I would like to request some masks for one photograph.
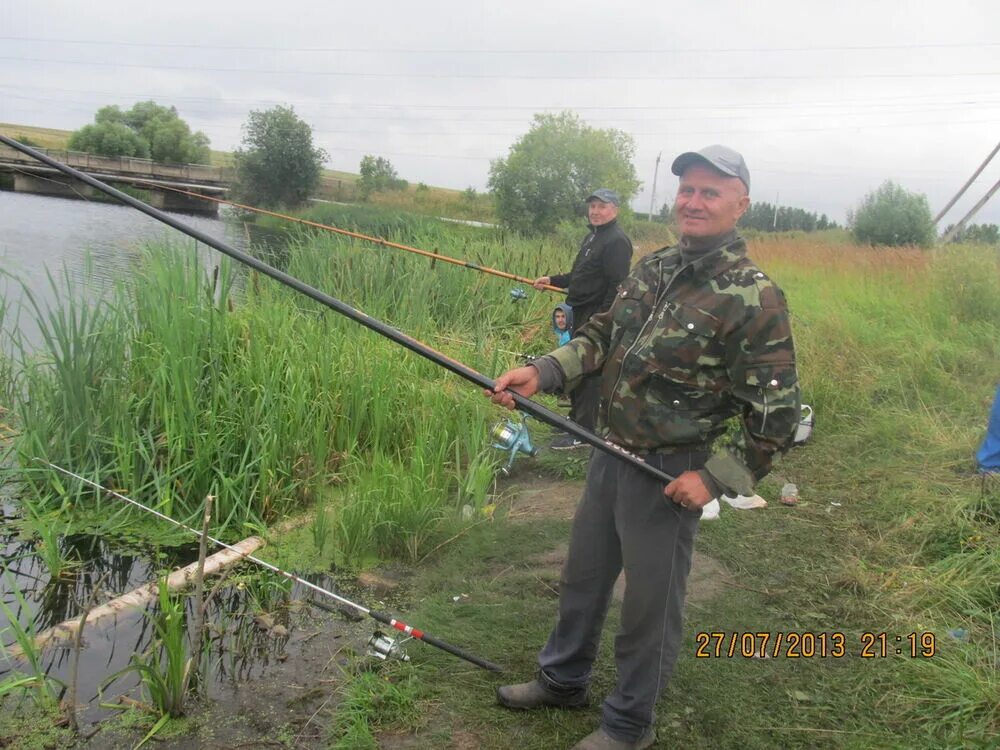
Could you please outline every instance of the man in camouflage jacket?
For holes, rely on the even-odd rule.
[[[789,447],[801,409],[788,311],[782,291],[746,257],[746,246],[734,228],[749,204],[749,173],[741,155],[721,145],[679,155],[671,168],[681,179],[674,206],[682,241],[642,258],[622,284],[611,309],[594,317],[571,342],[529,366],[506,372],[497,379],[493,400],[511,409],[514,402],[506,388],[526,396],[572,384],[590,372],[602,372],[598,433],[677,478],[664,488],[644,473],[600,451],[592,454],[584,494],[574,519],[568,556],[561,578],[559,619],[539,657],[539,674],[535,681],[499,688],[498,701],[511,708],[583,705],[614,582],[624,568],[626,581],[621,627],[614,644],[619,683],[603,703],[601,727],[574,747],[580,750],[647,748],[655,741],[655,704],[670,677],[680,647],[683,600],[701,507],[722,493],[751,494],[754,483],[769,472],[773,457]],[[739,431],[715,445],[735,417]]]

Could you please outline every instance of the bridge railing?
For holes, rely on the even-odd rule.
[[[101,156],[84,152],[66,150],[35,148],[39,151],[70,166],[87,171],[102,171],[159,178],[178,179],[200,182],[211,182],[230,183],[234,177],[234,169],[227,167],[205,165],[161,163],[146,159],[126,156],[114,157]],[[4,144],[0,144],[0,161],[37,164],[34,159]]]

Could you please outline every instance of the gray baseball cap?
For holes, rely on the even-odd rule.
[[[706,163],[725,175],[740,178],[749,192],[750,186],[750,177],[748,169],[742,155],[734,150],[722,145],[709,145],[697,152],[686,152],[676,157],[672,165],[672,173],[681,176],[688,167],[698,162]]]
[[[615,191],[605,188],[598,188],[591,193],[584,202],[588,202],[592,199],[596,199],[606,203],[610,203],[619,206],[620,204],[620,200],[619,196]]]

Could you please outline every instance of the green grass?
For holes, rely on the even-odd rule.
[[[751,252],[784,289],[790,301],[805,400],[816,409],[814,442],[785,456],[759,490],[772,504],[766,511],[724,511],[721,521],[703,526],[698,546],[724,565],[730,578],[717,595],[690,608],[682,659],[660,709],[659,730],[673,744],[696,748],[899,748],[988,747],[1000,731],[996,630],[1000,599],[1000,488],[974,477],[972,455],[983,434],[1000,364],[1000,278],[995,251],[960,247],[938,252],[872,250],[811,238],[755,240]],[[554,580],[528,561],[567,538],[565,521],[469,523],[461,507],[483,509],[494,501],[488,429],[499,416],[472,386],[257,276],[219,276],[235,287],[217,287],[185,249],[156,248],[143,260],[136,282],[103,305],[85,306],[67,291],[58,311],[37,311],[48,333],[48,349],[37,357],[15,356],[15,375],[26,395],[11,404],[22,433],[15,444],[32,484],[27,498],[44,512],[121,511],[29,461],[34,454],[67,463],[184,519],[197,520],[204,495],[216,495],[220,530],[235,534],[319,506],[330,509],[328,540],[308,524],[267,553],[306,566],[365,565],[386,557],[422,562],[406,617],[430,632],[508,666],[510,678],[527,677],[555,614]],[[490,375],[517,362],[516,353],[548,351],[548,294],[511,304],[507,282],[348,239],[310,232],[298,234],[279,260],[289,272]],[[597,713],[512,715],[492,706],[496,678],[415,643],[418,669],[388,676],[418,700],[421,736],[442,747],[461,732],[473,734],[484,748],[565,746],[595,725]],[[570,262],[575,248],[554,240],[528,241],[495,232],[323,206],[317,216],[528,276]],[[841,631],[856,655],[862,632],[934,632],[940,652],[932,658],[694,659],[695,631]],[[406,710],[365,723],[373,708],[360,699],[358,734],[413,730]],[[594,688],[599,696],[612,684],[611,617]],[[803,502],[792,510],[776,504],[777,489],[785,479],[797,483]],[[549,472],[580,471],[557,460]]]
[[[341,688],[341,699],[334,712],[334,719],[329,728],[329,747],[333,750],[377,750],[379,746],[376,733],[388,725],[402,730],[419,725],[416,687],[411,670],[403,669],[362,671],[346,678]]]
[[[1000,487],[974,477],[972,454],[982,436],[1000,362],[1000,332],[995,307],[1000,291],[996,254],[970,247],[942,254],[874,253],[856,248],[790,243],[758,247],[765,268],[784,285],[794,314],[805,399],[817,409],[817,431],[812,443],[787,455],[759,490],[772,504],[766,511],[724,511],[721,521],[703,524],[698,547],[725,565],[729,578],[716,595],[689,608],[682,657],[660,708],[659,731],[669,744],[695,748],[886,748],[995,747],[1000,736],[1000,686],[996,678],[1000,566]],[[530,524],[508,522],[472,529],[420,573],[406,617],[436,634],[510,667],[506,680],[527,678],[555,614],[554,581],[543,580],[528,560],[566,538],[566,523],[533,520]],[[429,744],[444,746],[471,733],[482,748],[567,746],[596,725],[597,712],[512,714],[494,707],[492,692],[499,679],[428,648],[419,650],[418,690],[425,719],[420,731]],[[844,658],[694,659],[696,631],[842,632],[849,652]],[[938,652],[932,657],[896,656],[893,635],[933,632]],[[612,613],[594,682],[598,697],[613,683],[610,646],[616,618]],[[890,651],[885,658],[861,657],[863,632],[888,632]],[[794,509],[775,502],[784,480],[797,482],[804,500]],[[457,606],[451,596],[461,592],[470,596]],[[948,634],[965,630],[965,641]]]
[[[104,482],[182,521],[195,522],[207,494],[216,497],[217,531],[240,535],[311,506],[320,498],[331,508],[329,535],[341,563],[357,564],[390,555],[415,560],[461,525],[462,506],[482,507],[493,478],[494,457],[487,432],[496,412],[472,387],[416,356],[272,282],[232,271],[226,264],[209,272],[196,248],[149,247],[137,263],[134,278],[106,300],[84,303],[76,282],[61,276],[49,279],[59,303],[53,310],[28,302],[42,332],[44,350],[30,354],[15,336],[20,394],[11,407],[22,433],[13,445],[29,483],[23,498],[43,513],[107,512],[110,525],[137,514],[112,499],[96,495],[36,461],[36,457]],[[299,233],[280,260],[289,272],[485,373],[496,373],[513,363],[525,324],[544,316],[551,300],[533,292],[528,302],[510,303],[507,283],[450,265],[431,268],[426,260],[326,234]],[[476,258],[528,257],[533,247],[479,238],[468,244]],[[441,244],[467,241],[435,227]]]

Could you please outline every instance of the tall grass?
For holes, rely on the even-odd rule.
[[[910,659],[899,669],[899,689],[892,694],[895,709],[923,722],[924,730],[944,747],[1000,734],[1000,686],[996,679],[996,625],[1000,604],[1000,504],[995,486],[976,477],[973,455],[984,434],[989,408],[1000,372],[1000,258],[995,249],[956,246],[932,252],[911,249],[883,251],[857,247],[760,240],[750,252],[781,283],[790,300],[805,400],[815,406],[825,461],[814,462],[799,474],[846,504],[857,505],[857,514],[872,531],[864,566],[885,582],[873,590],[874,606],[897,628],[935,630],[941,653],[932,659]],[[969,633],[969,646],[963,646],[946,635],[958,628]],[[851,496],[837,495],[840,488],[857,488]]]
[[[134,512],[65,480],[34,457],[104,482],[180,520],[196,522],[202,497],[215,495],[218,527],[238,533],[312,506],[330,485],[339,485],[331,508],[332,536],[342,561],[396,554],[415,559],[457,519],[462,504],[483,504],[492,479],[492,455],[487,436],[492,409],[473,387],[373,333],[256,274],[241,276],[224,263],[212,273],[196,248],[148,247],[132,278],[106,300],[86,303],[66,275],[50,279],[60,303],[50,310],[29,299],[45,344],[39,353],[20,352],[21,395],[14,404],[22,433],[15,446],[39,512],[84,508],[130,515]],[[435,347],[490,375],[506,368],[521,347],[524,324],[546,317],[551,300],[534,293],[528,302],[511,303],[506,282],[452,266],[429,267],[425,258],[394,255],[335,237],[302,234],[288,247],[286,264],[294,275],[421,339],[449,332]],[[476,257],[493,262],[506,250],[502,244],[470,243]],[[450,235],[442,234],[438,244],[449,247]]]
[[[0,609],[9,624],[0,634],[4,641],[11,635],[20,650],[19,659],[25,663],[28,669],[28,675],[16,671],[9,675],[0,685],[0,698],[12,692],[24,689],[32,688],[34,698],[39,705],[53,706],[57,700],[54,686],[58,682],[47,675],[43,663],[41,650],[36,644],[37,629],[33,617],[23,624],[19,620],[18,614],[0,597]],[[30,607],[6,565],[3,565],[3,578],[6,590],[11,592],[17,605],[18,612],[30,612]],[[7,655],[2,641],[0,641],[0,651]]]
[[[155,613],[146,615],[153,625],[155,636],[146,653],[132,655],[129,666],[105,678],[103,685],[108,685],[125,673],[132,672],[137,673],[145,696],[157,713],[157,720],[136,747],[140,747],[160,731],[169,719],[183,716],[192,681],[194,661],[188,644],[185,605],[185,595],[170,594],[166,575],[158,580],[158,606]]]

